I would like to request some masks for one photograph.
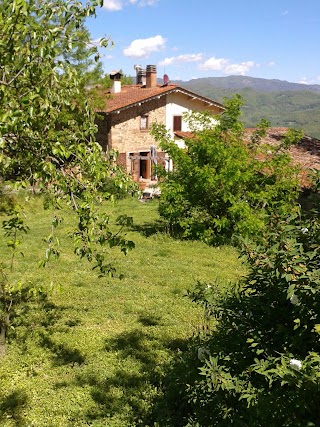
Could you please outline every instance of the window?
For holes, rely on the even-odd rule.
[[[147,114],[140,116],[140,130],[147,130],[148,128],[148,116]]]
[[[173,119],[173,130],[174,132],[179,131],[183,130],[182,129],[182,116],[174,116]]]

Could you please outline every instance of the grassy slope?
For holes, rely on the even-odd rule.
[[[111,253],[118,270],[125,278],[99,279],[86,261],[81,262],[73,256],[71,243],[65,235],[73,219],[69,217],[59,231],[63,246],[61,258],[46,269],[38,269],[36,265],[45,248],[42,238],[50,232],[50,214],[42,212],[40,200],[32,201],[26,206],[30,230],[21,247],[25,257],[18,256],[12,280],[22,279],[49,286],[52,279],[56,285],[48,300],[41,305],[29,305],[23,321],[17,322],[10,334],[8,353],[0,366],[0,423],[1,427],[22,426],[96,426],[108,426],[113,427],[157,425],[147,415],[162,394],[161,384],[171,360],[185,347],[187,338],[196,332],[202,321],[202,312],[184,296],[187,289],[192,287],[196,280],[207,281],[220,280],[222,285],[239,277],[242,271],[233,248],[210,248],[199,242],[183,242],[175,240],[156,230],[157,212],[157,202],[143,203],[132,199],[120,202],[116,207],[108,206],[104,208],[117,214],[126,213],[134,217],[134,228],[128,232],[128,237],[135,241],[137,248],[126,257],[114,249]],[[7,262],[10,255],[1,234],[0,255],[2,262]]]

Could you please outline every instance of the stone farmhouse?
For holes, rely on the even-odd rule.
[[[157,84],[157,71],[155,65],[148,65],[145,70],[140,66],[135,66],[136,72],[136,85],[121,85],[121,75],[118,71],[109,75],[114,82],[110,92],[106,94],[106,101],[105,108],[98,110],[98,123],[97,141],[101,144],[103,151],[107,152],[112,149],[119,153],[117,161],[136,181],[147,185],[156,178],[153,173],[153,164],[161,164],[170,171],[172,167],[172,162],[165,153],[160,150],[150,132],[150,125],[154,122],[164,124],[179,146],[184,146],[184,138],[188,136],[189,128],[183,117],[184,112],[209,110],[215,116],[223,112],[224,108],[222,104],[192,92],[169,82],[168,76],[164,76],[163,84]]]

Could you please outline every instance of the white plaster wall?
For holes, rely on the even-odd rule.
[[[185,99],[185,95],[183,98],[177,94],[170,94],[167,96],[166,115],[166,129],[173,135],[173,117],[181,115],[182,116],[184,112],[192,111],[191,104]],[[187,124],[183,119],[182,121],[182,131],[186,132],[190,130]]]
[[[185,94],[179,93],[167,94],[166,117],[166,128],[170,133],[172,138],[174,138],[173,127],[173,116],[182,116],[182,127],[181,131],[186,132],[191,131],[188,125],[183,119],[183,114],[187,112],[196,111],[203,111],[208,109],[208,105],[197,99],[189,99]],[[176,139],[175,141],[177,145],[181,148],[185,148],[184,139]],[[214,119],[213,122],[217,122]]]

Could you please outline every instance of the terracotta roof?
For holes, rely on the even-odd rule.
[[[311,181],[309,175],[308,177],[310,169],[320,170],[320,140],[309,136],[303,136],[297,145],[291,146],[288,150],[288,152],[291,157],[294,164],[298,165],[301,169],[299,176],[300,183],[302,187],[310,187]],[[280,145],[280,144],[289,128],[281,127],[267,129],[266,136],[261,138],[260,143],[275,146]],[[246,128],[244,131],[244,139],[248,144],[252,135],[256,129],[254,128]],[[187,132],[177,131],[173,133],[179,138],[191,138],[195,136],[192,132]]]
[[[310,182],[308,178],[308,171],[311,169],[320,170],[320,140],[318,139],[307,136],[303,136],[297,145],[292,146],[287,150],[294,163],[301,167],[302,171],[300,175],[301,184],[304,186],[309,186]],[[261,143],[266,143],[275,146],[280,144],[289,128],[278,127],[276,128],[269,128],[265,137],[262,136]],[[249,142],[252,135],[255,129],[253,128],[245,129],[245,141]]]
[[[168,84],[170,85],[162,86],[158,85],[152,88],[148,88],[138,85],[123,85],[120,93],[110,94],[110,92],[106,92],[106,104],[105,108],[99,109],[98,112],[102,112],[109,113],[121,111],[121,110],[132,107],[141,103],[146,102],[155,98],[172,93],[182,93],[193,98],[200,100],[207,104],[210,107],[215,107],[223,111],[224,109],[223,105],[217,102],[180,87],[178,85]]]
[[[175,131],[174,134],[176,136],[180,138],[186,139],[184,138],[189,138],[189,139],[194,137],[194,133],[192,132]]]

